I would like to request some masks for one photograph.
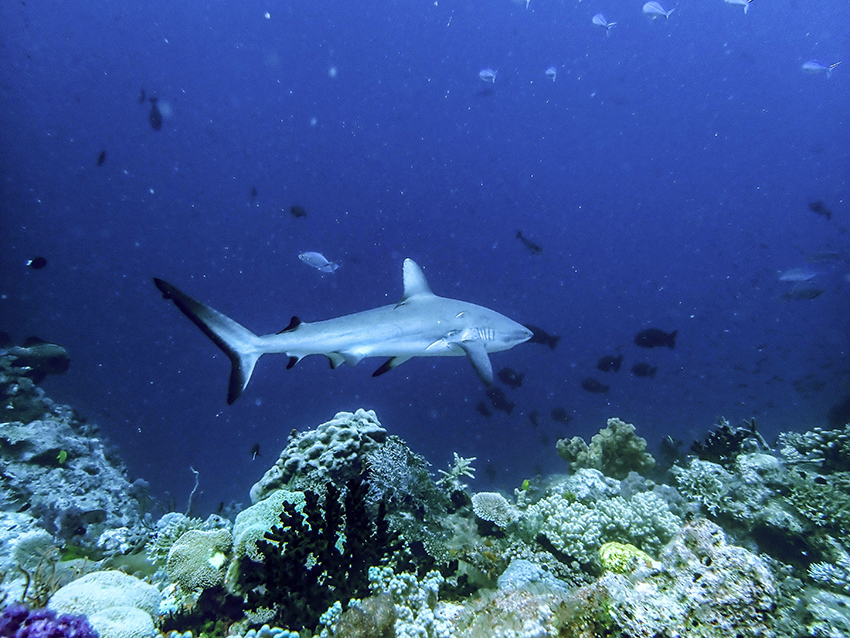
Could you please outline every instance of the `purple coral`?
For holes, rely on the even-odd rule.
[[[91,626],[85,616],[65,614],[57,616],[54,611],[47,609],[41,609],[31,610],[21,604],[12,604],[4,609],[0,617],[0,637],[5,638],[98,638],[98,635]]]

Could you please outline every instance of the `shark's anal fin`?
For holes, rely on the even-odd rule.
[[[373,372],[372,376],[377,377],[382,375],[400,365],[410,359],[410,357],[396,356],[398,357],[393,357],[387,360],[377,369]]]
[[[290,356],[287,363],[286,368],[287,370],[291,369],[300,361],[300,357]]]
[[[483,342],[479,340],[462,340],[455,343],[464,350],[480,379],[488,386],[493,385],[493,375],[492,366],[487,353]]]

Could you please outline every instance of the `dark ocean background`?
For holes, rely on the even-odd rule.
[[[71,370],[43,382],[48,394],[90,418],[158,497],[184,507],[198,470],[197,514],[233,501],[248,503],[248,489],[276,459],[292,429],[310,429],[342,410],[375,409],[382,423],[438,468],[446,468],[454,453],[477,457],[476,489],[513,487],[535,474],[564,470],[554,442],[563,436],[592,436],[613,415],[633,423],[653,447],[667,435],[683,442],[683,452],[723,415],[735,425],[753,416],[769,441],[778,431],[828,425],[829,410],[850,395],[850,120],[850,4],[844,1],[754,0],[748,14],[719,0],[681,0],[667,22],[642,15],[641,0],[531,1],[529,7],[506,0],[143,2],[11,0],[0,4],[0,238],[0,327],[19,342],[32,334],[69,348]],[[162,277],[259,333],[278,332],[295,313],[307,322],[397,302],[405,256],[419,262],[436,294],[481,304],[562,337],[556,349],[529,343],[491,357],[495,371],[507,366],[526,375],[521,388],[503,388],[517,408],[485,418],[474,407],[487,396],[466,358],[415,359],[379,379],[370,378],[379,358],[331,372],[324,357],[310,357],[288,372],[282,355],[263,357],[243,398],[225,406],[229,361],[153,287],[152,276]],[[632,337],[647,326],[678,333],[676,348],[640,349]],[[342,266],[333,274],[320,274],[296,258],[305,250],[319,251]],[[812,59],[839,65],[831,76],[804,74],[801,65]],[[600,356],[621,353],[625,364],[617,374],[597,371]],[[779,281],[780,274],[795,267],[818,273],[806,283]],[[659,367],[654,378],[637,378],[629,369],[640,361]],[[611,386],[607,393],[588,393],[580,384],[588,376]],[[598,11],[617,24],[609,36],[590,21]],[[150,126],[151,96],[163,115],[161,131]],[[534,255],[515,237],[518,230],[544,250]],[[572,416],[566,425],[549,417],[555,407]],[[497,70],[495,85],[477,77],[487,67]],[[37,255],[49,261],[40,271],[26,266]],[[542,415],[536,429],[528,418],[534,408]],[[303,206],[307,217],[292,217],[292,205]]]

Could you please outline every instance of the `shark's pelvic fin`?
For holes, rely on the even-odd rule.
[[[397,356],[391,358],[386,361],[377,369],[373,372],[372,376],[377,377],[382,375],[409,360],[412,357],[402,356]]]
[[[231,404],[239,398],[249,381],[256,363],[262,352],[258,350],[258,336],[230,318],[188,296],[172,285],[155,277],[153,281],[165,299],[169,299],[227,355],[231,362],[231,371],[228,390],[227,403]]]

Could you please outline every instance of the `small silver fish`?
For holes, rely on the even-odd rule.
[[[610,35],[610,31],[616,24],[616,22],[607,22],[607,21],[603,14],[599,13],[594,15],[592,19],[592,24],[606,29],[606,35]],[[644,7],[644,12],[646,12],[646,7]]]
[[[494,84],[495,82],[497,72],[489,68],[484,68],[479,73],[479,77],[482,81],[489,82]]]
[[[753,1],[751,0],[724,0],[727,4],[739,6],[743,6],[744,14],[748,13],[749,4]]]
[[[779,281],[784,282],[796,282],[796,283],[809,281],[817,277],[819,273],[813,270],[803,267],[799,268],[793,268],[780,273],[779,277]]]
[[[661,6],[659,2],[651,1],[644,4],[642,9],[643,13],[654,19],[662,16],[669,20],[669,17],[675,9],[667,11]]]
[[[322,272],[333,273],[339,266],[339,264],[329,261],[323,254],[316,252],[308,251],[298,255],[299,259],[306,264]]]
[[[550,79],[554,82],[556,80],[557,72],[556,68],[553,66],[548,67],[545,72],[546,77]]]
[[[831,76],[833,69],[838,66],[841,62],[837,62],[831,65],[827,66],[815,60],[809,60],[802,65],[801,69],[806,73],[813,74],[826,73],[827,79]]]

